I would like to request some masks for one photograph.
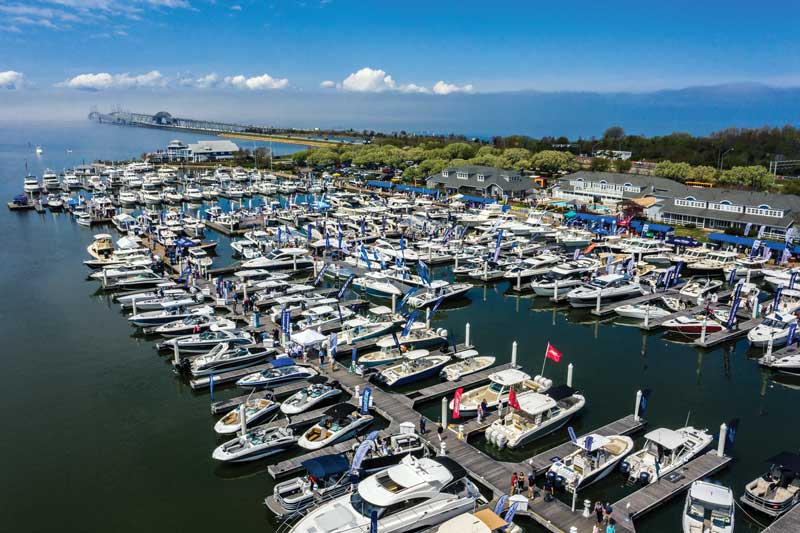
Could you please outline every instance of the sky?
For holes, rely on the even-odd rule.
[[[387,105],[407,94],[443,101],[461,96],[523,91],[556,92],[642,93],[668,89],[750,82],[777,87],[800,87],[800,39],[795,32],[800,16],[795,3],[779,0],[762,5],[737,1],[605,2],[576,0],[571,2],[513,1],[494,3],[472,1],[224,0],[0,0],[0,119],[14,114],[9,108],[19,102],[60,102],[58,112],[63,113],[63,101],[87,102],[86,92],[101,106],[176,99],[176,93],[194,101],[211,103],[269,94],[269,101],[292,100],[303,94],[306,101],[336,102],[328,96],[380,94]]]

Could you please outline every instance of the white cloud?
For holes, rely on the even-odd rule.
[[[338,85],[333,81],[331,80],[326,80],[322,82],[321,81],[320,87],[325,88],[334,88]]]
[[[162,87],[166,86],[167,81],[158,70],[154,70],[140,75],[132,75],[125,73],[114,75],[107,73],[91,73],[81,74],[59,84],[61,86],[80,90],[97,91],[118,88],[128,89],[135,88],[145,88]]]
[[[474,92],[474,88],[472,84],[467,84],[460,86],[455,84],[451,84],[443,81],[438,81],[433,87],[434,94],[441,95],[446,95],[454,93],[470,93]]]
[[[179,85],[189,87],[204,89],[212,88],[218,86],[220,82],[219,76],[215,73],[212,73],[196,78],[189,76],[180,77],[178,80]]]
[[[328,88],[336,87],[350,92],[369,92],[376,93],[392,91],[407,93],[446,95],[456,93],[470,93],[475,91],[472,84],[458,85],[440,81],[435,84],[432,89],[424,86],[411,83],[399,84],[388,74],[383,70],[366,67],[350,74],[340,85],[330,81],[321,82],[321,87]]]
[[[265,73],[259,76],[249,77],[242,75],[224,77],[224,84],[239,89],[259,90],[276,89],[282,89],[288,86],[289,81],[285,78],[274,78]]]
[[[7,71],[0,71],[0,89],[20,89],[24,86],[25,80],[23,74],[16,71],[11,70]]]
[[[235,5],[232,5],[230,8],[231,10],[236,11],[242,11],[242,9],[241,5],[237,5],[239,4]]]

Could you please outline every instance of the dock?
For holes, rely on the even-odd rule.
[[[499,371],[511,368],[511,363],[495,366],[463,377],[458,381],[453,382],[447,381],[428,387],[422,390],[407,393],[406,395],[411,401],[412,407],[425,402],[454,393],[458,388],[469,388],[489,381],[489,375]],[[462,345],[457,347],[459,352],[470,348]]]
[[[731,330],[725,329],[718,332],[707,334],[704,341],[699,338],[694,341],[694,344],[703,348],[710,348],[723,343],[734,340],[746,335],[752,329],[760,324],[764,318],[756,318],[742,322],[738,322]]]
[[[265,364],[255,365],[246,368],[213,374],[214,387],[232,382],[233,382],[246,375],[262,371],[271,368],[272,364]],[[203,376],[188,380],[191,388],[196,390],[210,387],[210,382],[211,376]]]
[[[224,400],[212,402],[211,407],[211,414],[217,414],[229,411],[234,408],[250,399],[262,399],[272,395],[278,398],[291,395],[298,391],[307,387],[308,381],[299,381],[290,383],[269,389],[254,391],[249,394],[234,397]]]
[[[678,291],[674,289],[667,290],[669,291],[646,294],[603,305],[601,304],[600,309],[592,308],[591,313],[596,316],[602,317],[614,314],[615,310],[622,306],[648,303],[652,301],[661,299],[664,296],[679,297]]]
[[[309,459],[331,454],[344,454],[352,451],[353,445],[361,441],[359,439],[353,438],[323,448],[305,453],[297,456],[268,466],[267,471],[273,479],[277,479],[301,472],[303,468],[301,463]]]
[[[768,527],[762,533],[795,533],[800,531],[800,505],[795,505],[793,508],[777,519]]]

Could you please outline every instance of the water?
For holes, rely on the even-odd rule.
[[[260,502],[274,487],[264,461],[240,467],[219,466],[209,456],[217,443],[207,393],[196,393],[172,374],[168,361],[154,351],[153,342],[135,335],[114,304],[97,292],[81,262],[93,233],[62,214],[13,213],[0,208],[3,275],[0,284],[5,303],[0,314],[5,383],[0,416],[11,428],[0,442],[4,482],[0,488],[5,527],[29,531],[218,531],[222,528],[244,531],[274,531],[276,524]],[[465,322],[471,322],[473,341],[480,350],[508,362],[513,339],[519,342],[519,360],[531,374],[539,373],[548,340],[565,354],[560,365],[548,361],[545,373],[557,382],[565,380],[567,362],[575,364],[575,385],[587,395],[588,408],[573,424],[577,432],[593,429],[631,412],[637,388],[654,389],[647,416],[651,427],[680,427],[690,412],[690,423],[717,432],[720,423],[739,416],[742,422],[734,449],[735,463],[716,477],[740,495],[744,484],[764,471],[763,459],[780,451],[797,449],[797,390],[776,383],[759,369],[745,342],[705,352],[662,340],[659,333],[649,335],[611,320],[598,323],[588,312],[556,309],[548,302],[506,295],[507,284],[476,288],[468,293],[472,303],[441,309],[433,324],[450,330],[462,342]],[[25,158],[38,175],[45,165],[58,168],[98,156],[123,159],[164,145],[175,133],[80,124],[56,130],[0,130],[0,196],[8,200],[20,191]],[[663,533],[679,530],[682,496],[637,523],[640,531]],[[620,475],[614,474],[580,496],[613,500],[625,493]],[[518,453],[503,452],[502,459],[521,459],[564,438],[564,431]],[[739,512],[736,532],[759,530]],[[38,162],[26,142],[45,145],[44,161]],[[438,402],[425,406],[425,413],[438,418]],[[59,147],[71,146],[72,154],[57,155]],[[218,390],[217,397],[233,395],[234,389]],[[800,382],[782,379],[786,383],[800,388]]]

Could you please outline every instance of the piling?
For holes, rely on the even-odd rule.
[[[638,389],[636,396],[636,400],[634,412],[634,420],[638,423],[640,419],[639,415],[640,407],[642,396],[642,391]]]
[[[513,341],[512,345],[511,360],[511,367],[516,369],[517,365],[517,352],[518,346],[517,341]]]
[[[447,417],[448,401],[446,396],[442,398],[441,403],[441,423],[442,427],[447,427]]]
[[[470,341],[470,324],[468,321],[465,326],[465,344],[467,347],[471,346]]]
[[[569,363],[567,369],[567,386],[572,388],[573,384],[573,373],[574,367],[572,363]]]
[[[728,426],[723,422],[720,427],[719,439],[718,440],[717,456],[721,458],[725,456],[725,446],[727,439]]]

